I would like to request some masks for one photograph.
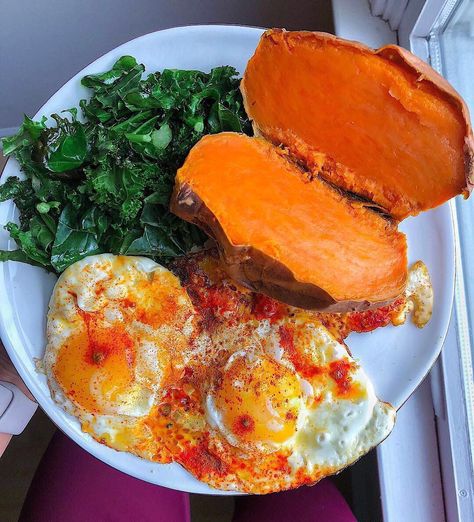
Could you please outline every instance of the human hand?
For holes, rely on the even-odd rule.
[[[8,382],[15,385],[30,399],[34,401],[33,397],[19,376],[6,351],[2,344],[0,342],[0,381]],[[4,433],[0,433],[0,456],[2,455],[11,439],[12,435]]]
[[[3,345],[0,342],[0,381],[4,381],[13,384],[19,388],[30,400],[35,401],[34,397],[32,395],[26,386],[21,379],[10,359]]]

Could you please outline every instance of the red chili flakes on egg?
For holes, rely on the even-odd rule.
[[[265,319],[269,319],[271,322],[275,322],[281,319],[285,316],[287,307],[281,303],[265,295],[261,294],[254,294],[254,298],[252,308],[252,312],[254,317],[259,320]]]
[[[381,327],[387,326],[392,322],[392,318],[395,313],[402,308],[405,302],[405,298],[403,297],[398,299],[390,305],[362,312],[352,312],[347,314],[347,325],[350,331],[361,332],[368,332]]]
[[[198,477],[203,477],[207,475],[225,476],[228,472],[227,465],[216,455],[210,451],[205,441],[200,443],[183,452],[180,457],[181,462],[194,474]]]
[[[280,343],[288,358],[294,366],[296,371],[303,377],[307,378],[311,378],[323,373],[323,369],[310,361],[302,354],[298,352],[295,346],[293,329],[289,326],[285,325],[281,325],[278,329],[280,339]]]
[[[337,385],[338,390],[340,394],[344,394],[348,393],[351,387],[352,382],[352,378],[351,373],[356,369],[356,365],[353,362],[343,359],[341,360],[332,361],[329,365],[329,373],[330,377],[334,380]]]
[[[111,353],[124,353],[128,365],[132,368],[135,358],[135,347],[134,342],[130,336],[126,333],[123,326],[119,325],[115,325],[107,328],[98,326],[95,314],[82,311],[78,309],[80,314],[84,321],[86,328],[87,343],[85,353],[85,361],[90,364],[98,366],[102,366]]]
[[[244,414],[239,416],[236,421],[233,425],[232,429],[235,434],[240,436],[246,434],[253,432],[255,428],[255,422],[253,418],[248,414]]]

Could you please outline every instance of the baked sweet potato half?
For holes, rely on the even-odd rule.
[[[264,140],[234,133],[221,133],[204,137],[191,151],[183,167],[178,171],[171,210],[184,219],[198,225],[217,241],[226,267],[231,277],[255,291],[262,292],[298,307],[331,311],[361,310],[391,301],[403,292],[407,274],[406,239],[391,222],[358,201],[350,199],[309,171],[301,170],[288,153]]]
[[[271,30],[264,33],[243,77],[241,88],[247,112],[253,123],[257,139],[229,133],[202,139],[193,149],[177,175],[170,209],[183,218],[197,224],[216,239],[229,275],[254,290],[299,307],[327,311],[363,310],[393,301],[404,291],[407,279],[406,238],[396,228],[400,220],[439,205],[458,194],[469,195],[474,179],[474,141],[467,107],[453,88],[431,68],[398,46],[388,46],[375,51],[358,43],[345,41],[328,34]]]
[[[248,63],[241,85],[246,110],[253,122],[255,131],[277,144],[281,143],[297,154],[305,156],[304,144],[313,150],[311,160],[321,176],[340,187],[361,195],[378,204],[398,220],[434,207],[461,193],[467,196],[474,182],[473,135],[467,107],[460,96],[443,77],[411,53],[395,45],[373,50],[359,43],[344,40],[328,34],[311,32],[289,32],[276,29],[264,33],[254,55]]]

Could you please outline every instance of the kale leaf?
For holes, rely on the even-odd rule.
[[[122,56],[107,72],[85,76],[80,83],[91,90],[90,98],[79,102],[84,121],[77,118],[77,109],[73,108],[51,116],[53,124],[49,126],[47,117],[35,122],[26,116],[17,134],[2,140],[4,154],[15,156],[26,178],[9,178],[0,188],[0,201],[13,199],[20,212],[20,224],[8,223],[6,227],[19,249],[12,251],[0,251],[0,261],[12,260],[26,262],[59,273],[73,263],[89,255],[106,252],[149,256],[162,262],[201,246],[206,239],[201,231],[170,213],[168,207],[176,171],[182,164],[191,147],[205,134],[227,131],[251,133],[251,127],[243,107],[237,71],[228,66],[214,68],[210,73],[190,70],[165,70],[144,76],[145,67],[130,56]]]

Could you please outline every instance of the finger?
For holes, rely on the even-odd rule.
[[[5,349],[0,342],[0,380],[14,385],[18,387],[30,400],[35,401],[33,396],[21,379],[15,368],[13,364],[9,358]]]

